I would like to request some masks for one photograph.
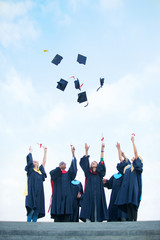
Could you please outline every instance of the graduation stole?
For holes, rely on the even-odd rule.
[[[123,174],[125,174],[126,170],[130,168],[131,168],[131,173],[134,169],[134,168],[132,164],[127,165],[124,169]]]
[[[90,168],[90,172],[95,175],[99,174],[96,172],[93,172]]]
[[[28,196],[28,175],[27,177],[26,186],[24,192],[24,196]],[[38,170],[35,168],[33,168],[34,171],[41,175],[42,175],[42,173],[38,168]]]
[[[118,179],[122,177],[122,174],[121,173],[117,173],[113,175],[115,179]]]
[[[35,167],[33,170],[39,174],[42,175],[42,173],[38,168],[38,171]]]
[[[24,196],[28,196],[28,175],[27,177],[26,186],[24,192]]]

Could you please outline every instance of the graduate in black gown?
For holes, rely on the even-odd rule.
[[[120,189],[123,177],[123,168],[129,164],[129,160],[126,158],[125,154],[121,151],[120,147],[120,143],[119,145],[118,141],[116,146],[118,150],[118,154],[120,162],[117,166],[118,173],[115,174],[108,180],[104,178],[103,180],[104,186],[105,187],[109,189],[112,189],[110,197],[110,201],[108,209],[109,216],[109,220],[107,221],[126,221],[127,219],[127,213],[123,211],[116,205],[115,206],[115,201],[117,197],[117,195]],[[124,161],[123,159],[124,157]]]
[[[106,170],[104,160],[104,150],[105,146],[102,142],[101,151],[101,159],[99,163],[95,161],[92,162],[90,167],[89,161],[89,157],[88,153],[89,147],[86,143],[85,146],[85,155],[81,158],[80,163],[80,165],[84,172],[86,179],[86,181],[83,198],[82,202],[81,207],[80,219],[85,222],[86,221],[96,222],[95,221],[101,222],[108,219],[108,215],[106,201],[103,184],[102,180],[105,175]]]
[[[143,169],[143,163],[142,158],[138,156],[137,147],[136,149],[134,137],[133,135],[131,139],[133,146],[134,152],[134,156],[132,159],[132,164],[128,165],[125,167],[123,172],[124,174],[120,190],[117,196],[117,198],[115,202],[123,211],[127,212],[129,221],[137,221],[137,216],[139,205],[141,200],[142,188],[142,181],[141,176]]]
[[[30,146],[29,151],[30,152],[27,156],[27,167],[26,165],[25,170],[27,173],[27,186],[25,190],[25,197],[26,195],[25,205],[27,212],[27,222],[37,222],[37,219],[45,216],[45,202],[44,193],[43,182],[47,176],[44,168],[45,168],[47,152],[47,148],[43,146],[44,150],[44,153],[42,165],[39,168],[39,162],[32,159],[32,149]]]
[[[73,184],[71,184],[72,200],[73,214],[71,216],[71,222],[79,222],[79,209],[81,205],[81,201],[83,197],[83,190],[82,183],[79,181],[75,179],[71,182]]]
[[[71,150],[73,159],[72,160],[70,167],[68,171],[64,170],[66,169],[66,164],[63,162],[60,163],[58,167],[51,171],[50,170],[51,181],[52,179],[53,192],[51,202],[51,209],[50,213],[55,222],[69,222],[71,218],[71,214],[73,213],[72,202],[71,182],[71,181],[75,179],[77,172],[77,161],[75,157],[75,149],[72,145]]]

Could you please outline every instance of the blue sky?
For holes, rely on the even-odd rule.
[[[118,156],[115,145],[118,140],[129,159],[133,156],[133,151],[130,138],[133,131],[136,135],[135,139],[139,154],[144,159],[143,186],[143,196],[139,211],[139,220],[155,220],[160,219],[160,195],[156,187],[160,180],[159,171],[160,164],[159,157],[160,135],[160,50],[160,1],[156,0],[151,1],[147,0],[136,1],[118,0],[92,0],[14,1],[0,1],[0,130],[1,164],[0,189],[1,193],[0,208],[0,220],[11,220],[22,221],[26,220],[23,195],[26,179],[24,168],[29,146],[33,147],[33,155],[35,159],[42,160],[43,152],[36,143],[40,142],[48,147],[48,155],[46,169],[48,177],[44,184],[47,210],[51,193],[49,171],[57,166],[60,161],[66,161],[68,168],[71,160],[70,144],[75,145],[78,164],[84,153],[84,143],[87,142],[90,146],[91,160],[98,160],[100,155],[101,136],[103,132],[105,140],[105,160],[107,168],[106,179],[115,173]],[[89,103],[88,107],[84,108],[84,104],[77,103],[78,90],[74,89],[72,75],[79,78],[81,83],[85,83],[81,90],[86,91]],[[69,82],[66,90],[62,92],[56,88],[57,82],[62,77]],[[56,66],[50,62],[57,53],[63,56],[61,64]],[[86,66],[76,63],[78,53],[87,56]],[[104,87],[97,92],[100,77],[105,77]],[[84,176],[79,166],[77,177],[84,184]],[[110,192],[106,190],[106,198],[108,205]],[[50,221],[50,217],[47,213],[43,221]],[[44,53],[44,48],[49,51]]]

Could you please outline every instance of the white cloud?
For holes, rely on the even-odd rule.
[[[115,9],[123,5],[123,1],[121,0],[100,0],[100,3],[103,9]]]
[[[131,112],[130,113],[130,118],[137,122],[160,122],[160,108],[159,108],[156,106],[152,104],[148,104],[150,105],[144,105],[136,106],[136,108]]]
[[[42,124],[46,130],[47,127],[47,129],[51,129],[53,130],[58,129],[61,125],[63,128],[64,123],[69,115],[69,113],[66,109],[66,107],[63,103],[63,105],[58,104],[60,105],[57,105],[56,107],[46,114],[42,121]]]
[[[90,2],[87,0],[69,0],[69,3],[71,7],[73,12],[76,12],[79,8],[79,7],[83,5],[86,5]]]
[[[31,9],[32,9],[33,5],[30,1],[20,2],[14,2],[16,3],[11,2],[7,2],[1,1],[0,4],[0,16],[1,14],[0,23],[0,38],[1,44],[5,47],[11,46],[13,45],[17,47],[22,43],[22,40],[28,41],[32,39],[36,39],[39,35],[39,31],[35,25],[36,25],[34,21],[33,20],[29,18],[28,14]]]
[[[13,100],[16,101],[26,104],[31,104],[33,97],[35,98],[36,96],[36,94],[33,88],[32,83],[30,79],[22,79],[18,74],[14,68],[11,68],[6,77],[6,81],[0,83],[2,93],[5,97],[5,99],[7,99],[11,101]]]
[[[133,105],[134,101],[134,100],[133,96],[138,84],[135,77],[131,75],[128,74],[116,82],[111,84],[105,84],[103,88],[99,90],[99,92],[92,91],[90,95],[89,94],[90,102],[90,107],[93,109],[97,108],[96,109],[103,114],[115,113],[116,114],[126,112]]]
[[[1,18],[12,19],[26,15],[28,11],[32,9],[33,5],[34,4],[30,1],[13,2],[11,1],[0,1],[0,14]]]

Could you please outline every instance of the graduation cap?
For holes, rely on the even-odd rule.
[[[84,64],[85,66],[86,63],[86,59],[88,58],[82,55],[78,54],[77,58],[77,62],[81,63],[79,64]]]
[[[102,89],[102,87],[104,83],[104,78],[100,78],[100,87],[96,90],[98,91],[101,87]]]
[[[81,86],[78,78],[76,78],[78,79],[74,81],[75,87],[77,89],[81,90],[81,87],[85,84],[81,84]]]
[[[77,89],[81,90],[80,87],[80,83],[78,77],[77,80],[74,81],[75,87]]]
[[[51,62],[52,63],[56,65],[58,65],[61,61],[63,58],[63,57],[57,54],[53,59]]]
[[[78,94],[78,97],[77,102],[82,103],[89,100],[87,100],[87,97],[86,92],[82,92]],[[85,105],[85,107],[88,106],[88,102],[87,101],[87,105]]]
[[[57,88],[63,91],[64,91],[68,83],[66,80],[62,79],[61,78],[59,82],[56,83],[58,83]]]

